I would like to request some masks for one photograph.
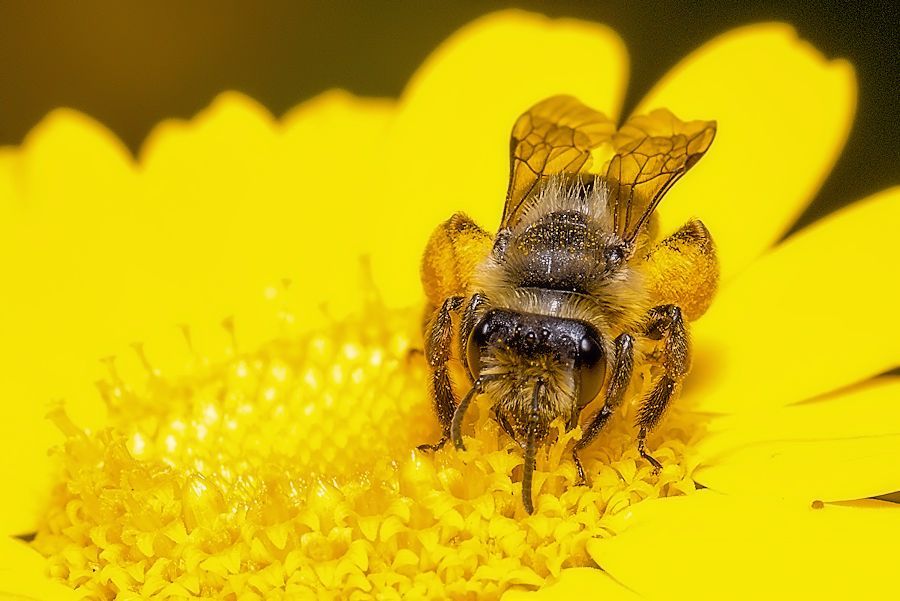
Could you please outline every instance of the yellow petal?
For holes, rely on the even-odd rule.
[[[34,130],[23,148],[0,159],[0,206],[6,218],[0,226],[0,252],[18,259],[0,264],[0,280],[18,294],[4,295],[0,309],[5,397],[0,428],[1,477],[21,494],[7,495],[0,516],[0,533],[31,531],[49,486],[46,450],[61,439],[45,417],[50,399],[63,398],[76,424],[97,428],[106,414],[92,383],[107,373],[99,358],[118,354],[117,369],[146,374],[141,357],[129,348],[134,341],[143,341],[150,363],[159,367],[183,366],[190,352],[177,324],[191,324],[194,348],[203,357],[233,350],[221,321],[233,315],[238,345],[247,349],[276,332],[281,280],[292,280],[291,308],[309,328],[322,319],[319,304],[333,298],[331,309],[359,300],[346,292],[358,283],[359,230],[367,225],[363,217],[336,222],[329,236],[321,234],[322,212],[334,213],[334,197],[342,198],[348,163],[332,156],[304,170],[302,162],[318,149],[337,155],[337,146],[308,140],[306,154],[298,153],[299,139],[321,113],[335,140],[351,140],[361,148],[371,148],[392,111],[385,102],[355,101],[336,93],[299,108],[282,127],[255,102],[237,94],[225,94],[193,122],[166,122],[153,133],[142,152],[143,162],[137,169],[118,140],[100,125],[73,111],[57,111]]]
[[[263,290],[285,279],[292,280],[304,325],[313,328],[321,319],[320,305],[326,302],[333,313],[347,304],[348,292],[358,283],[359,257],[364,251],[362,232],[368,229],[372,201],[362,193],[375,168],[366,160],[394,111],[392,102],[356,99],[344,92],[332,91],[297,107],[280,124],[257,102],[237,93],[225,93],[191,123],[171,122],[161,124],[151,136],[142,153],[144,192],[152,209],[153,225],[161,229],[172,242],[156,252],[177,269],[165,277],[178,280],[179,300],[168,322],[198,324],[236,314],[239,339],[247,347],[260,341],[268,330],[254,320],[260,317]]]
[[[771,409],[750,415],[724,416],[713,420],[710,433],[700,442],[697,451],[702,466],[692,474],[695,480],[706,487],[730,494],[771,496],[777,498],[795,498],[808,502],[816,500],[833,501],[871,497],[900,490],[900,474],[896,469],[900,458],[900,377],[886,377],[874,380],[844,392],[799,405]]]
[[[47,561],[23,542],[5,537],[0,537],[0,601],[12,600],[25,601],[63,601],[80,599],[78,595],[70,588],[53,581],[48,575]]]
[[[296,308],[299,315],[310,315],[323,300],[327,301],[330,315],[335,315],[350,304],[355,307],[360,273],[360,257],[370,254],[368,243],[373,220],[385,212],[386,206],[373,200],[369,190],[380,165],[374,158],[379,156],[386,131],[395,116],[395,101],[383,99],[361,99],[340,90],[333,90],[299,106],[285,116],[280,170],[287,174],[296,173],[298,186],[293,194],[282,191],[273,200],[273,209],[287,204],[295,206],[296,220],[285,224],[285,239],[290,247],[274,251],[286,256],[283,271],[304,281],[302,295],[306,304]]]
[[[695,363],[684,394],[701,411],[726,413],[753,410],[799,402],[890,370],[900,364],[900,320],[894,318],[900,285],[893,268],[900,259],[900,251],[895,241],[900,215],[900,188],[890,189],[854,204],[801,231],[748,268],[742,275],[721,291],[707,314],[694,327]]]
[[[616,580],[650,599],[729,599],[733,598],[860,599],[891,598],[896,590],[894,547],[900,530],[900,506],[882,502],[869,502],[850,506],[768,503],[719,495],[707,490],[688,496],[641,503],[633,508],[632,526],[616,537],[588,542],[588,551],[594,560]]]
[[[19,158],[15,147],[0,147],[0,228],[11,223],[13,218],[21,207],[12,199],[17,198],[16,189],[18,185],[17,180],[18,164]]]
[[[559,93],[572,94],[587,104],[616,118],[624,94],[627,76],[627,54],[621,39],[606,26],[571,20],[555,20],[519,11],[502,11],[470,23],[441,45],[415,74],[403,95],[401,111],[388,144],[381,195],[382,218],[373,223],[372,249],[378,282],[382,282],[390,300],[408,304],[411,298],[419,298],[418,263],[431,229],[457,211],[465,211],[488,230],[494,230],[500,221],[509,173],[509,137],[514,120],[535,102]]]
[[[558,581],[535,592],[510,590],[501,597],[501,601],[544,601],[598,598],[596,599],[634,601],[640,598],[629,590],[618,583],[603,571],[593,568],[572,568],[563,570]]]
[[[0,327],[5,341],[0,350],[4,390],[0,428],[0,480],[17,493],[4,495],[0,512],[0,534],[14,534],[33,530],[50,486],[47,448],[63,440],[56,429],[44,419],[49,401],[78,380],[89,386],[99,356],[110,353],[93,335],[95,330],[85,325],[92,322],[103,329],[105,316],[98,308],[91,287],[97,279],[106,280],[106,288],[113,293],[105,300],[114,306],[118,299],[107,268],[114,249],[120,248],[124,238],[121,228],[111,225],[127,218],[122,201],[133,196],[134,168],[126,149],[109,131],[87,117],[70,110],[57,110],[44,119],[28,136],[21,151],[7,150],[3,163],[0,205],[4,218],[0,224],[0,254],[8,258],[0,263],[0,278],[6,291],[0,301]],[[95,425],[101,409],[95,394],[94,401],[72,406],[85,425]]]
[[[852,66],[844,60],[827,61],[817,50],[797,38],[796,32],[785,24],[767,23],[735,29],[707,43],[676,66],[640,103],[638,113],[665,106],[684,119],[717,119],[719,133],[710,151],[670,193],[661,206],[664,231],[673,230],[693,216],[703,220],[717,242],[725,280],[741,271],[784,233],[814,196],[841,151],[852,123],[856,102],[856,81]]]

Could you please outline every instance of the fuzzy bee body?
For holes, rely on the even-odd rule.
[[[647,340],[661,348],[653,357],[662,373],[640,404],[638,444],[641,454],[656,467],[660,466],[644,449],[644,438],[659,420],[690,367],[686,320],[700,317],[715,292],[718,271],[712,241],[706,228],[696,219],[654,245],[652,215],[664,192],[709,148],[715,125],[708,122],[682,123],[665,110],[632,119],[618,130],[607,118],[570,97],[554,97],[540,103],[520,117],[513,128],[510,183],[500,230],[492,237],[463,214],[456,214],[434,231],[423,257],[422,280],[430,304],[425,325],[425,351],[431,371],[431,390],[444,437],[436,444],[419,447],[437,449],[449,438],[457,448],[464,448],[461,432],[463,417],[475,394],[490,397],[495,421],[524,448],[523,504],[532,513],[531,483],[536,447],[546,440],[552,420],[562,418],[570,429],[578,425],[582,410],[602,393],[605,402],[583,427],[583,434],[573,450],[573,459],[583,482],[585,475],[577,453],[595,438],[623,399],[635,363],[635,340]],[[454,393],[447,364],[454,360],[464,364],[472,387],[460,400]],[[593,150],[604,144],[614,147],[604,175],[588,171]]]

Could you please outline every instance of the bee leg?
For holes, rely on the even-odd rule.
[[[469,376],[470,380],[474,382],[475,375],[470,372],[468,364],[466,360],[468,348],[468,341],[472,331],[476,325],[485,305],[487,298],[483,293],[477,292],[472,295],[470,300],[463,312],[460,324],[459,349],[459,356],[466,365],[466,372]]]
[[[442,435],[442,437],[435,443],[426,443],[418,445],[416,448],[421,451],[426,452],[435,452],[441,449],[446,443],[449,439],[446,435]]]
[[[473,386],[457,406],[452,416],[449,431],[449,435],[457,450],[465,450],[465,446],[462,440],[461,427],[464,416],[471,402],[476,394],[480,394],[483,390],[484,383],[493,378],[485,377],[480,377],[474,381]]]
[[[638,450],[641,457],[650,463],[654,467],[654,471],[657,473],[662,470],[662,464],[647,452],[645,448],[645,439],[648,432],[647,428],[641,426],[638,437]]]
[[[648,338],[664,341],[662,357],[663,374],[642,401],[638,413],[636,424],[640,428],[638,436],[638,449],[641,457],[653,465],[656,471],[662,470],[662,465],[645,450],[645,440],[648,433],[658,424],[671,400],[675,395],[690,366],[689,343],[687,332],[680,308],[675,305],[661,305],[650,310],[645,331]]]
[[[446,299],[426,326],[425,347],[425,354],[431,373],[431,395],[434,402],[435,411],[442,427],[442,437],[437,443],[419,445],[419,449],[425,451],[439,450],[448,440],[452,418],[456,409],[456,402],[449,377],[448,364],[452,339],[452,313],[458,310],[464,301],[462,296],[454,296]]]
[[[588,446],[596,437],[616,410],[620,406],[631,378],[634,360],[634,339],[632,335],[625,333],[618,336],[615,341],[615,353],[612,374],[607,390],[603,407],[594,414],[584,431],[581,438],[574,446],[572,454],[579,478],[578,485],[587,485],[587,480],[578,452]]]
[[[678,306],[687,320],[692,321],[703,315],[712,301],[718,286],[719,270],[714,241],[702,221],[692,219],[675,232],[658,243],[649,253],[646,260],[646,282],[651,298],[658,299],[659,305],[674,304]]]

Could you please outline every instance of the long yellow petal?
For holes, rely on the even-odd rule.
[[[47,561],[24,542],[5,537],[0,537],[0,601],[75,601],[81,597],[72,589],[54,581],[47,575]]]
[[[142,152],[143,190],[152,209],[153,225],[161,228],[173,242],[157,250],[165,264],[180,265],[166,278],[177,278],[181,293],[168,322],[198,324],[237,313],[237,328],[242,345],[251,346],[270,331],[253,321],[272,312],[260,311],[264,289],[285,279],[291,280],[305,326],[313,327],[322,315],[317,307],[326,302],[333,313],[358,283],[359,257],[365,250],[363,234],[370,227],[372,200],[363,193],[372,179],[374,149],[393,113],[393,102],[355,98],[343,91],[330,91],[295,108],[282,122],[276,123],[266,109],[249,98],[235,93],[222,94],[209,108],[189,123],[174,121],[163,123],[152,133]]]
[[[613,30],[601,25],[571,20],[556,20],[518,11],[505,11],[486,16],[461,29],[435,51],[413,77],[403,95],[402,106],[386,152],[382,189],[383,217],[373,223],[372,249],[378,281],[383,283],[388,299],[404,304],[421,297],[418,278],[419,259],[431,229],[457,211],[465,211],[486,229],[495,230],[501,218],[509,171],[509,136],[515,119],[537,101],[556,94],[570,94],[615,118],[625,92],[628,67],[625,46]]]
[[[193,121],[160,124],[142,151],[142,162],[136,166],[118,140],[100,125],[73,111],[57,111],[36,127],[20,150],[5,150],[0,165],[0,207],[5,218],[0,225],[0,252],[13,259],[0,263],[0,278],[9,292],[0,301],[4,395],[0,425],[1,476],[18,494],[6,496],[0,508],[0,534],[31,531],[49,489],[47,449],[62,439],[45,418],[50,400],[64,398],[73,421],[83,427],[98,427],[106,413],[92,382],[108,373],[100,358],[118,354],[116,370],[146,377],[142,356],[129,347],[140,341],[151,365],[169,371],[185,365],[191,350],[177,324],[190,324],[194,352],[207,358],[233,350],[221,321],[233,315],[238,348],[249,348],[277,331],[282,279],[291,280],[291,308],[308,327],[323,319],[319,306],[328,298],[331,311],[359,300],[347,291],[358,289],[360,230],[369,226],[366,217],[339,203],[355,151],[369,152],[392,114],[391,103],[351,99],[347,94],[333,93],[301,106],[280,125],[261,106],[241,95],[225,94]],[[315,134],[322,141],[326,125],[334,143],[302,146],[302,137]]]
[[[633,526],[616,536],[587,543],[592,558],[616,580],[650,599],[729,599],[734,598],[857,599],[890,598],[896,591],[894,546],[900,529],[900,506],[882,502],[869,502],[852,506],[770,503],[727,497],[706,490],[689,496],[641,503],[632,510]]]
[[[749,411],[799,402],[871,377],[900,365],[900,321],[894,317],[900,284],[893,271],[900,257],[895,239],[900,221],[900,187],[882,192],[831,215],[791,238],[748,268],[741,276],[720,292],[709,311],[694,328],[695,368],[687,383],[684,401],[694,403],[698,410],[723,413]]]
[[[695,448],[702,466],[692,474],[695,480],[706,487],[731,494],[771,496],[777,498],[797,498],[804,501],[836,501],[871,497],[900,490],[900,473],[896,468],[900,459],[900,377],[886,377],[877,379],[844,392],[799,405],[775,408],[750,415],[724,416],[713,420],[710,433]]]
[[[664,230],[673,230],[693,216],[703,220],[717,241],[725,280],[736,274],[778,239],[811,201],[841,151],[852,123],[856,102],[856,81],[852,66],[844,60],[828,61],[813,47],[797,38],[796,32],[785,24],[767,23],[735,29],[707,43],[676,66],[639,104],[638,113],[665,106],[684,119],[717,119],[718,136],[707,156],[673,189],[661,207]]]
[[[0,352],[4,391],[0,404],[0,478],[14,494],[6,494],[0,504],[0,534],[15,534],[33,530],[50,488],[50,468],[46,450],[63,439],[45,418],[50,400],[61,395],[79,380],[89,387],[99,358],[109,353],[107,336],[94,337],[95,331],[110,331],[98,300],[114,307],[119,300],[114,279],[106,268],[126,237],[118,223],[127,222],[122,207],[133,194],[135,174],[128,152],[112,133],[87,117],[62,108],[50,114],[28,135],[21,150],[6,149],[0,176],[0,212],[4,217],[0,223],[0,276],[5,291],[0,300],[0,331],[4,332]],[[95,425],[102,410],[95,394],[91,400],[71,407],[86,426]],[[96,280],[104,281],[107,294],[95,294],[91,287]]]

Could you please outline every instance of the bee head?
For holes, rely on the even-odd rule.
[[[599,394],[605,376],[606,360],[601,337],[595,328],[587,323],[579,320],[493,308],[477,322],[469,337],[467,362],[470,373],[476,376],[501,370],[514,379],[522,379],[523,366],[533,366],[538,373],[546,368],[545,362],[549,361],[571,371],[577,396],[574,400],[579,408],[585,406]],[[514,357],[516,366],[510,366],[508,360],[504,366],[489,365],[487,358],[495,358],[500,354]]]

